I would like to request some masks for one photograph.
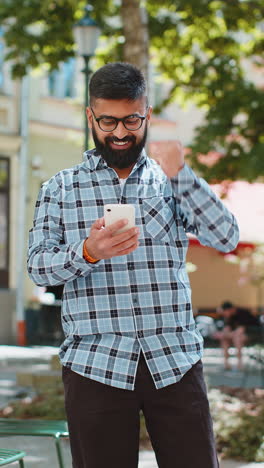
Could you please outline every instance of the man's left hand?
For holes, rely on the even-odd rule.
[[[151,156],[161,167],[163,171],[167,176],[168,178],[172,178],[176,176],[180,170],[184,167],[184,150],[183,146],[180,141],[176,140],[169,140],[165,141],[155,142],[155,148],[151,155]]]

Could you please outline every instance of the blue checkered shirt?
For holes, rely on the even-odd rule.
[[[84,376],[112,386],[130,390],[135,389],[135,378],[140,351],[142,351],[157,389],[177,382],[202,356],[203,340],[195,325],[192,311],[190,286],[185,264],[188,243],[187,232],[195,234],[202,244],[227,252],[236,247],[239,235],[237,224],[233,216],[211,190],[207,183],[195,175],[191,168],[186,165],[174,179],[168,179],[159,166],[143,153],[123,185],[116,174],[95,151],[84,152],[84,162],[72,168],[61,171],[42,186],[36,205],[35,216],[29,239],[28,268],[31,279],[39,286],[64,285],[62,305],[62,323],[66,338],[60,348],[60,358],[63,365]],[[107,203],[132,203],[136,210],[136,224],[140,229],[139,246],[133,253],[92,264],[83,259],[83,244],[94,221],[103,216],[103,206]]]

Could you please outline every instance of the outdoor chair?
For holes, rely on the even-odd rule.
[[[18,419],[0,418],[0,436],[10,436],[17,435],[30,436],[44,436],[53,437],[55,441],[59,468],[64,468],[62,453],[60,442],[60,437],[68,437],[69,435],[67,424],[65,421],[57,420],[50,420]]]
[[[5,449],[0,448],[0,466],[5,466],[10,464],[18,460],[20,468],[24,468],[23,456],[24,457],[25,456],[25,452],[17,450]]]

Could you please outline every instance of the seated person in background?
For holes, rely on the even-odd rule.
[[[237,368],[242,370],[242,348],[248,340],[248,337],[246,332],[248,326],[255,326],[259,324],[257,318],[252,315],[249,309],[235,307],[232,302],[226,301],[221,304],[219,311],[224,321],[224,326],[223,330],[214,333],[214,338],[219,340],[224,353],[224,365],[225,369],[230,369],[230,366],[228,362],[229,354],[229,347],[233,345],[237,350],[237,355],[238,361]]]

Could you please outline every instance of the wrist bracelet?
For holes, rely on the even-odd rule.
[[[95,259],[89,255],[88,251],[87,251],[85,243],[87,241],[84,241],[83,248],[83,255],[84,259],[90,263],[95,263],[99,261],[98,259]]]

